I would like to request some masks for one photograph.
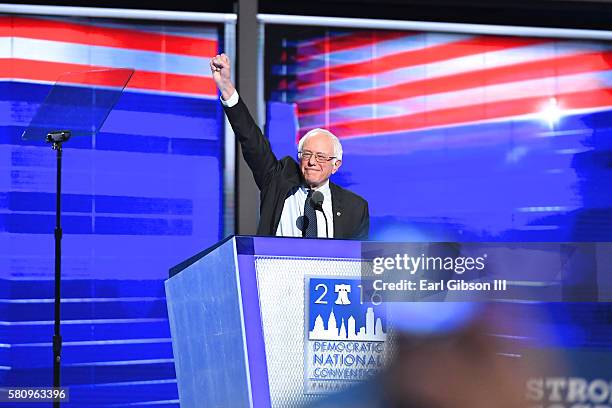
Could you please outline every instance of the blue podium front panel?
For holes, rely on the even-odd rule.
[[[235,259],[234,241],[230,240],[166,282],[166,288],[170,325],[172,336],[181,407],[250,407],[250,398],[248,374],[244,341],[242,314],[239,292],[239,284]]]

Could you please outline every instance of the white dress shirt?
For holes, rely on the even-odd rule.
[[[279,224],[276,231],[276,236],[293,237],[302,237],[301,223],[304,212],[304,208],[308,192],[308,188],[304,186],[297,186],[292,189],[285,200]],[[320,191],[323,195],[324,199],[323,204],[323,211],[327,217],[328,235],[325,230],[326,226],[325,218],[320,211],[316,211],[317,221],[317,237],[322,238],[333,238],[333,219],[331,191],[329,185],[329,179],[326,182],[313,190]],[[239,96],[236,89],[227,101],[220,98],[223,105],[230,108],[238,104]]]
[[[304,208],[308,192],[308,188],[304,186],[293,187],[288,194],[288,196],[285,200],[279,224],[276,231],[276,236],[293,237],[302,237],[301,225],[304,214]],[[321,211],[316,211],[317,223],[317,237],[322,238],[333,238],[333,224],[332,201],[331,192],[328,179],[325,183],[314,190],[322,193],[324,198],[323,205],[323,211],[327,217],[328,227],[328,234],[326,234],[325,227],[326,227],[325,218]]]
[[[237,90],[234,91],[234,92],[226,102],[222,97],[220,98],[222,105],[230,108],[234,106],[238,103],[239,97]]]

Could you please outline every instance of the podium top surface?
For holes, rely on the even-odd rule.
[[[214,245],[198,253],[173,267],[169,271],[169,277],[176,275],[219,247],[223,245],[235,245],[236,255],[309,257],[348,258],[353,259],[361,257],[361,241],[351,240],[325,239],[307,239],[303,238],[248,236],[232,235],[220,241]]]

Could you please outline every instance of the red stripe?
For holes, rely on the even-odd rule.
[[[406,131],[411,131],[442,126],[457,125],[480,121],[524,115],[540,112],[549,101],[549,96],[534,97],[504,101],[431,111],[380,119],[369,119],[333,124],[328,129],[341,138],[372,135]],[[559,106],[563,109],[580,109],[612,106],[612,88],[562,94],[557,96]],[[300,134],[311,129],[309,128],[300,128]]]
[[[302,61],[310,59],[318,55],[328,52],[342,51],[370,45],[380,42],[408,36],[413,34],[408,32],[396,31],[368,31],[354,33],[347,35],[331,36],[333,41],[329,51],[326,51],[325,43],[327,36],[308,45],[304,46],[298,46],[298,61]]]
[[[214,40],[209,40],[173,35],[117,28],[109,28],[75,23],[41,19],[16,17],[0,17],[0,36],[11,37],[18,37],[65,42],[97,46],[101,46],[186,55],[201,57],[210,57],[217,54],[218,42]]]
[[[318,71],[298,76],[298,89],[314,85],[325,80],[327,70],[332,80],[337,80],[362,76],[367,76],[402,68],[432,63],[472,55],[540,44],[552,41],[545,39],[517,38],[501,38],[477,37],[446,44],[402,52],[351,64],[338,65],[328,68],[324,68]]]
[[[216,87],[212,78],[196,76],[173,74],[145,71],[135,71],[126,89],[138,89],[155,91],[174,92],[209,96],[216,97],[217,93]],[[0,59],[0,77],[18,79],[52,82],[57,81],[59,77],[67,72],[71,72],[104,69],[113,69],[109,67],[90,66],[86,65],[36,61],[20,59]]]
[[[597,52],[556,58],[551,60],[535,61],[481,70],[475,70],[470,72],[429,79],[419,80],[387,87],[334,95],[305,102],[299,104],[300,114],[312,114],[323,113],[325,104],[329,102],[329,109],[368,104],[375,104],[389,102],[394,100],[473,88],[525,80],[607,70],[611,69],[612,52]]]

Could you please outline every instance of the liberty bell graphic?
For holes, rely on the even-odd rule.
[[[348,295],[351,291],[351,286],[348,284],[336,284],[335,287],[335,293],[338,293],[337,300],[336,298],[335,304],[338,305],[347,305],[351,304],[350,299],[349,301]]]

